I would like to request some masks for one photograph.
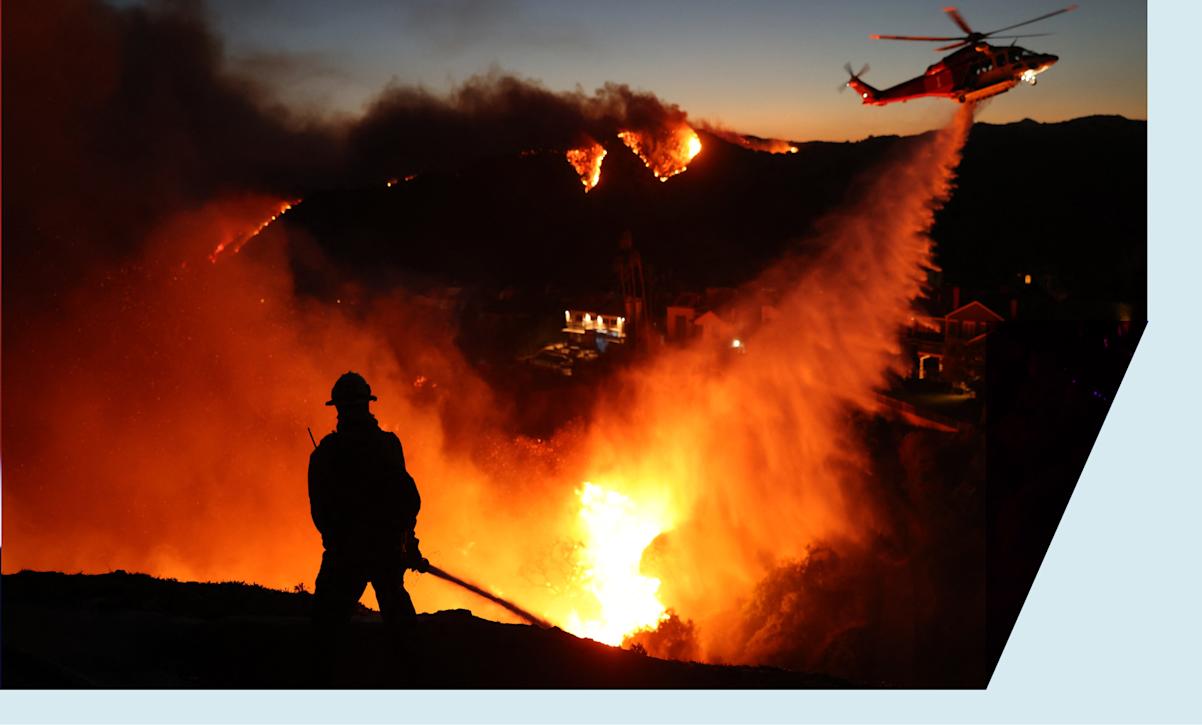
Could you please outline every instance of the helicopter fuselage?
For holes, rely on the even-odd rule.
[[[854,75],[846,84],[859,94],[865,105],[884,105],[924,97],[942,97],[964,102],[972,102],[1005,92],[1024,81],[1034,85],[1038,76],[1058,61],[1058,56],[1033,52],[1017,46],[994,46],[986,42],[979,42],[959,49],[927,68],[923,74],[883,90],[875,89]]]

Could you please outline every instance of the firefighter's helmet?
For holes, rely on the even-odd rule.
[[[372,394],[371,387],[363,377],[357,373],[349,371],[338,378],[332,388],[330,400],[324,404],[328,406],[333,406],[357,402],[376,401],[377,397]]]

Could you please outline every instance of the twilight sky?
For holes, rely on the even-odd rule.
[[[692,117],[716,121],[743,132],[800,140],[861,138],[869,134],[912,133],[941,124],[950,102],[931,98],[882,108],[862,107],[853,93],[837,93],[844,62],[872,64],[866,80],[881,89],[918,74],[944,54],[931,51],[940,44],[869,40],[869,33],[957,35],[938,2],[879,0],[809,0],[802,2],[557,2],[550,0],[437,0],[328,2],[324,0],[211,0],[208,11],[233,67],[253,72],[289,103],[326,114],[356,114],[387,83],[419,84],[438,91],[492,67],[534,79],[557,91],[581,86],[588,92],[607,81],[624,82],[681,105]],[[1050,32],[1056,35],[1016,41],[1025,48],[1058,54],[1062,60],[1033,87],[1024,85],[991,101],[981,120],[1003,122],[1027,117],[1048,121],[1104,112],[1146,119],[1146,3],[1129,0],[1082,0],[1078,10],[1014,32]],[[1012,0],[1006,3],[970,1],[957,6],[974,29],[987,32],[1067,5],[1066,0]]]

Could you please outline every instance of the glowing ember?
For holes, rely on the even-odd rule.
[[[596,186],[600,179],[602,162],[607,152],[601,145],[594,142],[590,145],[581,148],[571,149],[566,152],[566,158],[579,175],[584,186],[586,193]]]
[[[701,140],[694,131],[686,125],[681,125],[676,129],[663,135],[656,135],[628,130],[619,132],[618,136],[644,163],[661,182],[686,170],[689,164],[702,148]]]
[[[667,617],[665,605],[657,597],[661,581],[640,574],[640,563],[644,551],[659,534],[667,528],[663,520],[621,493],[585,481],[580,492],[581,507],[579,517],[583,540],[580,558],[583,587],[596,598],[597,608],[587,619],[574,610],[568,617],[566,629],[580,636],[615,646],[620,645],[626,635],[656,626]]]
[[[225,240],[219,243],[209,255],[210,262],[215,263],[220,255],[228,250],[236,254],[250,241],[290,209],[299,204],[303,200],[298,199],[288,202],[282,202],[275,212],[268,218],[262,222],[248,234]]]

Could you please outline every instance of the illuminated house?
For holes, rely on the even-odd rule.
[[[701,339],[713,343],[726,344],[738,337],[736,325],[713,310],[709,310],[697,317],[693,322],[700,331]]]
[[[666,339],[675,342],[683,342],[697,338],[707,341],[727,344],[744,332],[776,317],[776,309],[770,305],[762,304],[759,320],[748,319],[748,311],[732,305],[736,292],[729,288],[707,288],[704,295],[688,292],[680,294],[666,307],[664,330]]]
[[[694,324],[697,314],[696,307],[683,305],[671,305],[666,308],[665,332],[668,339],[679,341],[691,339],[695,332]]]
[[[700,294],[688,292],[677,295],[673,301],[665,307],[665,335],[668,340],[677,341],[685,341],[691,339],[699,330],[693,325],[702,307],[703,299]]]
[[[980,302],[972,301],[951,311],[942,317],[930,315],[916,315],[910,318],[910,326],[906,337],[907,349],[912,361],[912,377],[919,379],[944,379],[955,384],[978,380],[984,369],[984,337],[1004,319]]]
[[[592,311],[568,309],[564,311],[565,323],[563,330],[573,341],[582,346],[594,346],[602,352],[609,343],[625,343],[627,339],[626,317]]]

